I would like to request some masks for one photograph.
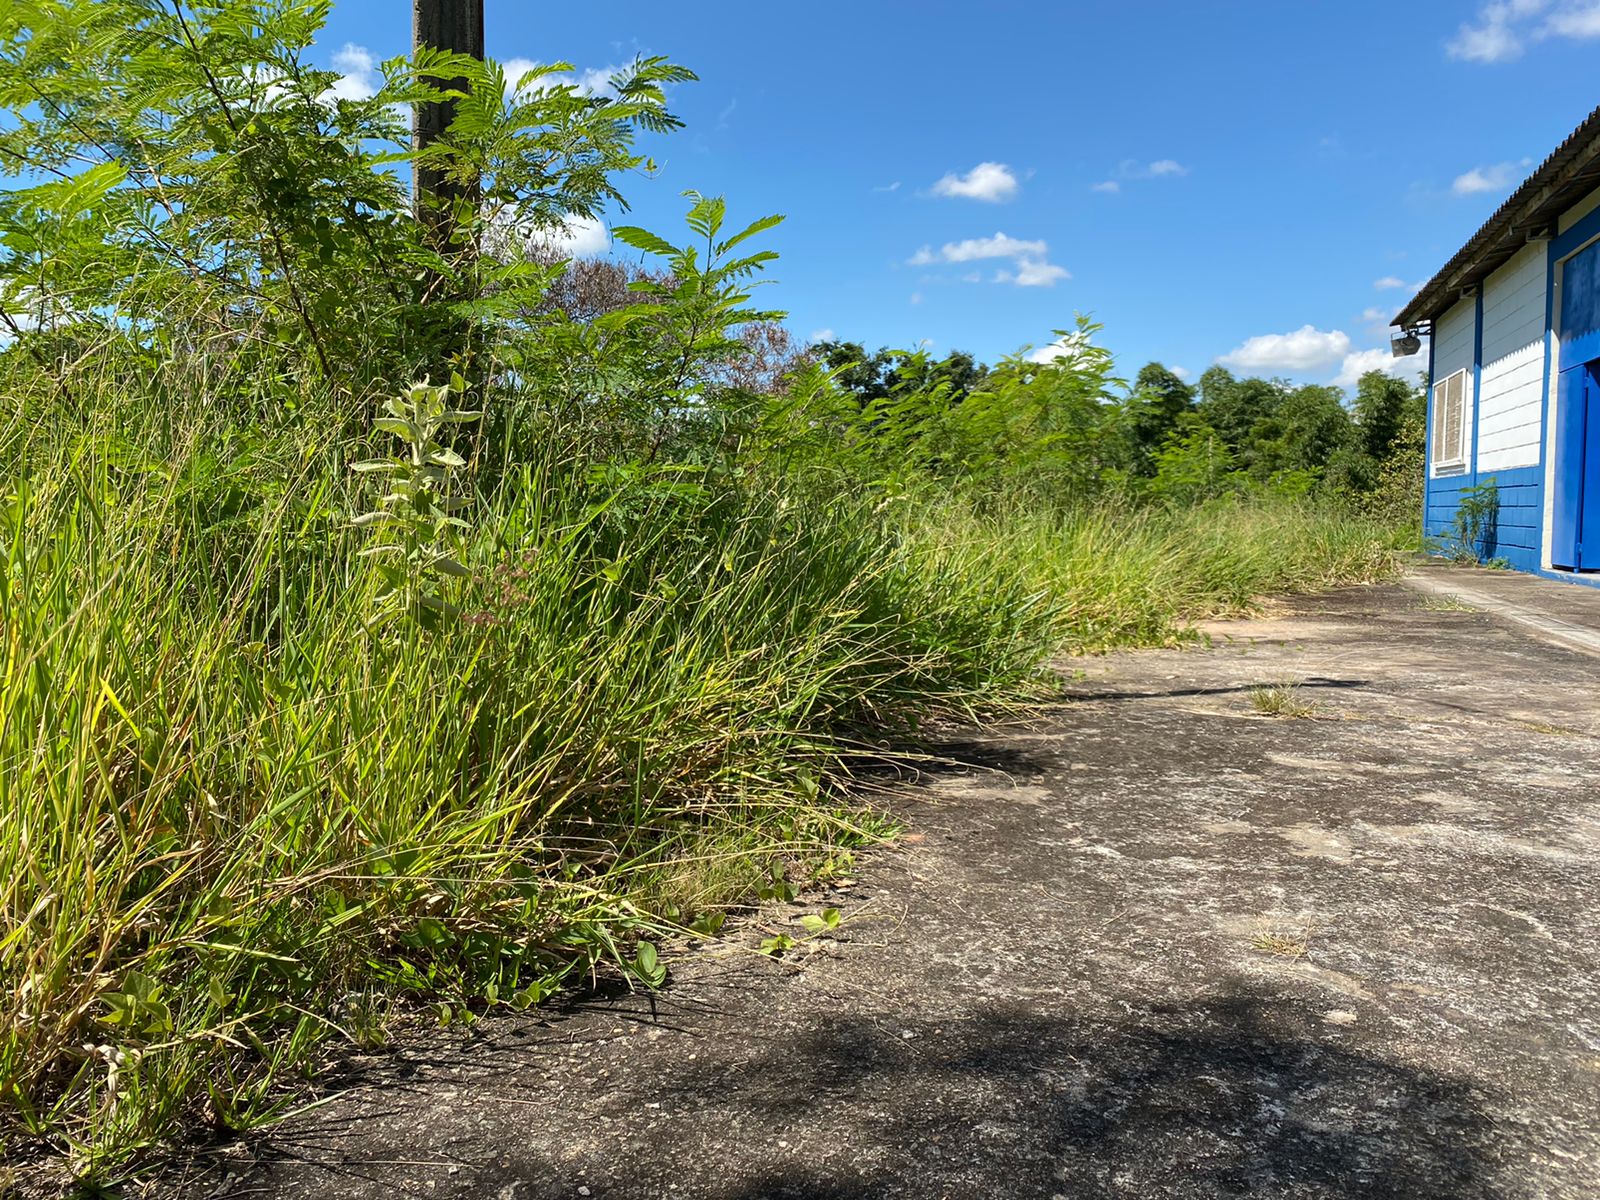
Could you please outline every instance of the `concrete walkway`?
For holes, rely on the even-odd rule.
[[[1600,1194],[1600,679],[1595,660],[1466,604],[1394,585],[1295,602],[1275,619],[1215,626],[1213,649],[1131,654],[1073,664],[1069,701],[1037,722],[949,744],[960,765],[927,772],[898,799],[912,835],[865,866],[854,885],[765,915],[703,953],[678,960],[666,993],[592,1000],[563,1013],[486,1022],[469,1041],[428,1040],[361,1063],[352,1088],[208,1170],[184,1194],[276,1198],[792,1197],[1350,1198],[1579,1200]],[[844,927],[780,962],[753,953],[756,940],[827,903],[845,910]],[[1277,684],[1310,719],[1259,716],[1251,691]]]
[[[1417,567],[1404,581],[1412,588],[1442,598],[1456,597],[1462,602],[1517,625],[1539,637],[1567,647],[1600,654],[1600,587],[1533,576],[1524,573],[1457,566],[1433,559]]]

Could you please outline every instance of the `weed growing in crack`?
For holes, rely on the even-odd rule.
[[[1306,957],[1309,952],[1309,943],[1305,934],[1294,934],[1273,930],[1265,930],[1252,939],[1251,948],[1257,951],[1275,956],[1297,961]]]
[[[1257,713],[1264,716],[1292,719],[1309,719],[1316,715],[1318,708],[1317,703],[1304,699],[1300,692],[1301,684],[1297,681],[1281,681],[1276,683],[1258,685],[1249,692],[1252,707]]]

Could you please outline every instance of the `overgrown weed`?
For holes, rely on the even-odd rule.
[[[538,1002],[563,982],[606,972],[648,984],[658,971],[652,947],[753,897],[778,870],[799,882],[833,870],[887,829],[835,785],[872,739],[1041,694],[1042,666],[1053,653],[1166,643],[1197,617],[1244,610],[1259,591],[1381,576],[1392,561],[1376,528],[1342,516],[1232,503],[1191,515],[1086,510],[1057,516],[930,495],[888,506],[750,480],[660,491],[637,479],[605,485],[548,464],[479,499],[456,552],[470,572],[450,598],[466,615],[431,632],[411,621],[369,628],[375,597],[393,588],[346,515],[365,510],[362,485],[290,423],[236,460],[212,451],[241,437],[204,402],[153,422],[139,392],[96,394],[97,419],[48,446],[13,425],[4,452],[29,466],[3,507],[6,724],[0,730],[0,869],[9,881],[1,1070],[11,1085],[12,1139],[41,1138],[79,1157],[87,1174],[152,1147],[205,1109],[213,1124],[241,1130],[270,1117],[328,1036],[380,1043],[387,1014],[432,1009],[451,1022]]]
[[[1253,710],[1263,716],[1291,719],[1310,719],[1318,714],[1318,704],[1304,698],[1301,692],[1301,683],[1297,680],[1284,680],[1273,683],[1259,685],[1251,689],[1249,694]]]

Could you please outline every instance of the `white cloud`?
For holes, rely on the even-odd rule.
[[[1373,288],[1378,291],[1400,291],[1412,296],[1420,291],[1427,281],[1423,280],[1412,282],[1395,275],[1388,275],[1373,281]]]
[[[1020,186],[1016,176],[1006,164],[986,161],[980,163],[964,175],[947,174],[933,185],[933,194],[944,197],[972,199],[992,203],[1008,200],[1016,195]]]
[[[967,239],[957,243],[947,243],[941,250],[946,261],[961,262],[993,258],[1015,258],[1027,256],[1044,256],[1048,251],[1048,244],[1042,240],[1027,240],[1011,238],[1001,232],[989,238]]]
[[[946,243],[937,250],[930,246],[921,247],[907,262],[913,266],[925,266],[937,263],[965,263],[995,259],[1012,259],[1016,269],[1002,269],[994,275],[993,282],[1013,284],[1022,287],[1050,287],[1071,275],[1066,269],[1048,261],[1048,243],[1042,240],[1017,239],[997,232],[993,237],[969,239]],[[974,272],[962,276],[966,282],[978,282],[982,277]]]
[[[1218,359],[1219,363],[1233,369],[1252,372],[1280,372],[1303,373],[1320,371],[1340,362],[1350,351],[1350,337],[1341,330],[1322,331],[1309,324],[1291,333],[1259,335],[1249,338],[1234,350]]]
[[[901,181],[897,180],[887,185],[876,186],[871,189],[874,193],[891,193],[896,191],[902,186]]]
[[[8,347],[15,339],[11,326],[15,325],[18,330],[26,331],[38,328],[38,318],[36,314],[24,311],[8,313],[10,323],[0,323],[0,348]]]
[[[1189,169],[1173,159],[1162,159],[1147,163],[1142,163],[1136,160],[1126,159],[1119,166],[1118,173],[1122,179],[1132,180],[1187,176]]]
[[[1398,313],[1399,309],[1394,307],[1370,306],[1362,311],[1360,318],[1369,333],[1374,336],[1383,337],[1388,335],[1393,319]]]
[[[1382,349],[1369,349],[1353,352],[1346,355],[1341,365],[1341,369],[1332,382],[1336,386],[1346,387],[1354,386],[1362,375],[1370,371],[1386,369],[1389,364],[1396,361],[1390,352]]]
[[[1540,31],[1543,36],[1563,37],[1578,40],[1588,40],[1600,37],[1600,3],[1586,3],[1569,6],[1553,14]]]
[[[996,258],[1019,258],[1026,257],[1041,258],[1048,253],[1048,244],[1041,240],[1021,240],[998,232],[991,237],[970,239],[946,243],[937,251],[926,245],[907,261],[909,265],[927,265],[937,262],[957,263]]]
[[[1505,162],[1474,168],[1453,180],[1452,189],[1456,195],[1471,195],[1489,192],[1501,192],[1511,187],[1532,164],[1531,159],[1525,158],[1515,162]]]
[[[1170,158],[1145,163],[1132,159],[1123,159],[1112,177],[1090,185],[1092,191],[1105,194],[1118,194],[1122,189],[1122,181],[1132,181],[1179,177],[1189,175],[1189,168]]]
[[[533,235],[534,239],[555,250],[566,257],[595,257],[606,254],[611,248],[610,233],[602,219],[570,215],[565,218],[561,229],[541,231]]]
[[[1471,62],[1496,63],[1514,60],[1525,52],[1529,44],[1554,39],[1583,41],[1600,38],[1600,0],[1493,0],[1480,8],[1476,22],[1463,24],[1445,47],[1449,57]]]
[[[486,232],[486,250],[493,255],[497,246],[520,243],[529,252],[566,258],[589,258],[603,256],[612,248],[609,232],[603,220],[575,215],[566,216],[558,227],[541,227],[530,221],[524,221],[515,206],[499,209],[490,218],[490,227]]]
[[[814,331],[809,336],[807,341],[812,344],[824,342],[830,342],[836,340],[836,332],[831,328],[825,327]]]
[[[1463,24],[1453,39],[1447,43],[1446,50],[1450,57],[1467,61],[1489,63],[1509,61],[1523,54],[1523,42],[1506,17],[1500,15],[1507,5],[1488,5],[1482,24],[1477,26]]]
[[[1493,0],[1480,9],[1477,25],[1463,24],[1445,48],[1451,57],[1471,61],[1489,63],[1507,61],[1520,56],[1525,48],[1523,40],[1528,22],[1548,9],[1549,0]]]
[[[602,68],[587,68],[574,75],[567,71],[548,71],[530,82],[527,91],[535,92],[570,86],[583,95],[597,95],[611,91],[609,79],[624,69],[616,65]],[[529,58],[515,57],[501,62],[506,79],[507,95],[515,95],[521,80],[527,73],[547,65]]]
[[[1046,345],[1033,350],[1026,356],[1027,361],[1038,364],[1047,364],[1062,360],[1070,360],[1079,356],[1091,343],[1090,336],[1081,332],[1074,331],[1066,334]]]
[[[611,90],[610,79],[624,69],[618,66],[608,66],[604,68],[589,68],[580,72],[577,81],[577,90],[584,95],[596,95]]]
[[[1002,270],[995,275],[995,283],[1011,283],[1021,287],[1053,287],[1058,281],[1070,278],[1070,273],[1064,268],[1040,259],[1025,258],[1018,259],[1016,272]]]
[[[514,95],[523,76],[542,65],[535,60],[522,57],[513,57],[502,62],[501,66],[505,74],[507,95]]]
[[[7,315],[7,320],[0,323],[0,348],[9,346],[15,339],[14,328],[22,333],[44,328],[51,329],[67,328],[84,315],[69,302],[56,298],[44,299],[34,288],[23,286],[0,297],[0,307]]]
[[[340,72],[340,77],[328,90],[326,94],[331,99],[356,101],[370,99],[377,93],[379,83],[376,60],[371,52],[366,48],[348,42],[332,58],[333,69]]]
[[[1427,356],[1425,352],[1402,358],[1395,358],[1389,349],[1376,348],[1351,352],[1343,358],[1340,371],[1331,382],[1337,387],[1354,387],[1363,374],[1376,370],[1396,377],[1414,374],[1426,368]]]
[[[1181,380],[1187,381],[1191,376],[1191,371],[1185,367],[1179,366],[1172,366],[1168,368],[1172,374]]]

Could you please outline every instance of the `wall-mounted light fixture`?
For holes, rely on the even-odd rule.
[[[1391,340],[1391,347],[1393,358],[1404,358],[1412,356],[1420,352],[1422,344],[1420,330],[1415,327],[1406,329],[1403,333],[1395,335]]]

